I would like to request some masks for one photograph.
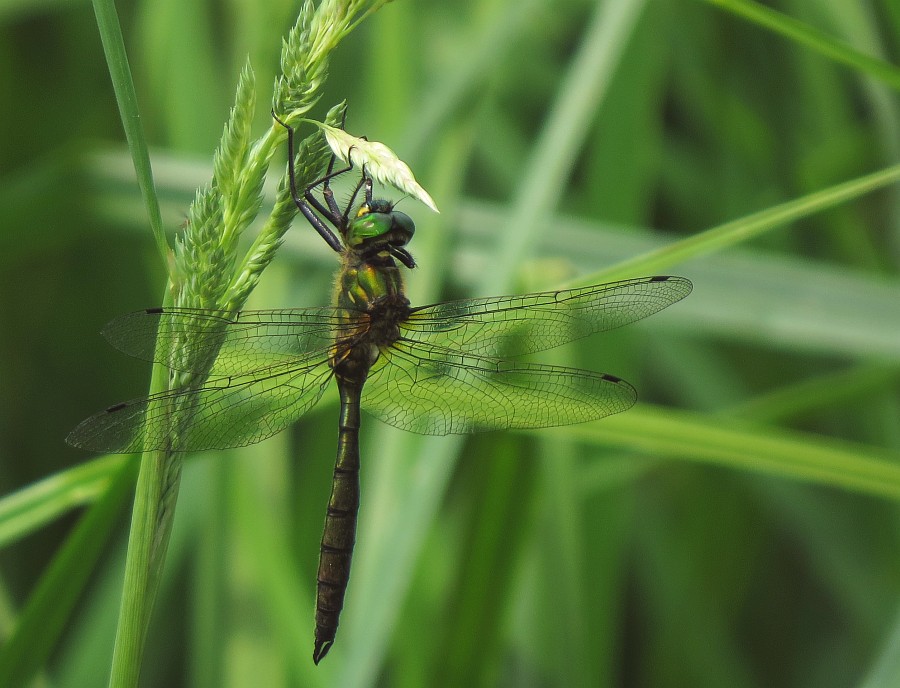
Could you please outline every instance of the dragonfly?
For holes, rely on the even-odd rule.
[[[540,428],[592,421],[629,409],[637,400],[632,385],[610,374],[523,361],[515,357],[549,349],[640,320],[688,296],[692,282],[678,276],[652,276],[584,287],[519,295],[466,299],[412,307],[404,292],[402,270],[417,266],[407,247],[415,232],[414,221],[389,201],[373,198],[373,182],[363,166],[361,178],[344,208],[335,199],[330,182],[353,166],[335,171],[334,155],[324,176],[300,192],[295,177],[293,131],[288,128],[290,190],[299,211],[341,259],[332,306],[232,312],[183,308],[153,308],[119,317],[103,328],[104,337],[122,352],[188,374],[208,374],[203,383],[117,404],[83,421],[66,439],[73,446],[102,452],[189,451],[232,448],[258,442],[285,429],[311,409],[334,380],[340,399],[336,458],[318,564],[313,661],[318,664],[333,646],[348,584],[360,502],[360,430],[362,409],[391,426],[421,434],[442,435],[497,430]],[[178,356],[177,343],[191,340],[193,357]],[[191,369],[187,361],[213,361],[203,371]]]

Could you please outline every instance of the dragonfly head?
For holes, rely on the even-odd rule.
[[[351,248],[368,252],[385,250],[395,256],[395,250],[404,247],[412,238],[416,228],[413,221],[407,214],[394,210],[393,204],[385,200],[374,200],[365,203],[361,206],[355,218],[351,220],[347,229],[346,238],[347,245]]]

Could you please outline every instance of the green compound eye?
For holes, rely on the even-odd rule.
[[[411,240],[415,232],[415,225],[411,217],[404,213],[398,211],[394,211],[393,214],[394,225],[393,230],[399,236],[405,237],[402,244],[403,246]]]
[[[350,246],[357,246],[365,242],[366,240],[382,236],[389,232],[393,223],[392,215],[388,213],[374,212],[366,212],[350,222],[347,234],[347,239]]]
[[[347,233],[347,241],[348,245],[355,248],[370,243],[374,246],[384,245],[397,247],[406,245],[411,239],[415,231],[414,221],[406,213],[390,210],[384,212],[377,210],[373,211],[364,205],[360,210],[359,216],[350,222]]]

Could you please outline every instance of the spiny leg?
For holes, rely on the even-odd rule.
[[[371,178],[366,173],[364,164],[362,170],[362,176],[353,191],[342,215],[342,219],[344,223],[342,226],[348,226],[351,211],[356,201],[356,198],[361,188],[365,187],[365,201],[367,205],[371,205],[372,197],[372,187],[373,183]]]
[[[345,223],[347,218],[346,214],[342,215],[330,185],[331,180],[353,168],[353,163],[348,161],[348,166],[336,172],[332,171],[338,156],[333,152],[324,176],[306,188],[304,196],[320,213],[329,217],[334,225],[342,228],[347,225],[339,223],[338,218],[343,217]],[[311,192],[319,184],[323,184],[322,195],[328,207],[327,212]],[[347,108],[345,107],[341,118],[340,129],[345,129]]]
[[[291,196],[295,204],[307,220],[333,250],[339,253],[343,251],[343,245],[338,237],[322,218],[326,218],[342,236],[349,224],[351,212],[360,191],[363,187],[366,205],[371,205],[373,197],[373,181],[363,166],[360,180],[356,185],[343,212],[336,201],[330,185],[331,180],[353,169],[353,162],[348,163],[347,167],[334,171],[337,156],[332,153],[325,175],[307,186],[301,199],[297,186],[295,167],[294,130],[278,117],[273,110],[272,117],[287,130],[288,144],[288,167]],[[415,264],[408,252],[402,251],[398,257],[405,266],[412,268]],[[320,185],[327,207],[314,195],[313,190]],[[343,127],[346,116],[345,110],[341,126]]]
[[[341,218],[340,210],[334,213],[324,206],[312,195],[311,190],[320,184],[325,183],[333,177],[348,171],[353,167],[331,173],[307,187],[304,193],[304,197],[301,197],[297,188],[295,168],[294,164],[295,156],[293,134],[293,129],[280,119],[273,110],[272,115],[275,120],[287,130],[288,142],[288,168],[290,192],[294,203],[307,220],[333,250],[339,253],[343,252],[343,245],[337,236],[313,210],[310,205],[337,226]],[[333,154],[328,168],[332,170],[335,158]]]
[[[353,169],[352,163],[346,167],[334,172],[330,172],[325,175],[308,186],[304,192],[304,199],[319,212],[331,221],[337,226],[341,226],[341,220],[343,216],[339,207],[334,199],[334,194],[330,187],[330,180]],[[320,185],[323,185],[322,194],[326,201],[328,207],[325,207],[315,196],[311,191]],[[332,160],[331,167],[336,157],[333,153]]]

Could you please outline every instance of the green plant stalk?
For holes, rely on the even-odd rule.
[[[170,252],[163,230],[160,209],[154,186],[149,154],[144,135],[134,87],[114,0],[92,0],[101,39],[129,148],[157,249],[164,263],[168,263]]]
[[[250,141],[255,98],[253,73],[248,63],[239,80],[235,104],[215,155],[213,181],[196,193],[185,229],[172,250],[164,250],[170,280],[163,304],[235,312],[242,307],[266,266],[270,263],[296,213],[285,174],[281,176],[273,210],[246,255],[238,256],[238,240],[261,210],[263,185],[272,155],[287,136],[283,128],[274,124],[255,144]],[[173,390],[185,392],[171,399],[176,418],[169,430],[168,446],[161,450],[145,452],[141,462],[127,551],[125,578],[109,685],[116,688],[138,685],[144,645],[171,532],[182,468],[181,439],[191,421],[190,391],[203,385],[217,354],[209,351],[199,360],[191,336],[184,336],[159,358],[170,361],[171,373],[157,365],[154,370],[150,393]],[[302,118],[318,101],[327,73],[328,55],[357,24],[383,4],[385,0],[324,0],[316,9],[310,1],[303,5],[296,24],[283,44],[281,65],[284,73],[276,81],[272,108],[286,119]],[[316,134],[300,142],[298,154],[298,185],[303,186],[320,173],[330,153]],[[122,44],[118,22],[102,21],[101,31],[116,34],[104,39],[104,44]],[[136,117],[134,100],[122,95],[124,118]],[[343,105],[331,109],[326,122],[335,125],[342,120]],[[118,70],[127,72],[127,61],[118,60]],[[129,88],[114,78],[116,91]],[[137,128],[138,147],[146,147]]]
[[[136,686],[138,682],[145,639],[164,563],[166,550],[171,532],[172,518],[179,482],[175,481],[167,500],[162,500],[165,477],[172,477],[171,471],[159,470],[168,458],[161,452],[152,452],[142,457],[138,477],[126,557],[123,591],[116,633],[109,686]],[[155,365],[150,389],[159,389],[166,374],[160,365]],[[170,456],[180,476],[182,458],[176,454]]]
[[[148,461],[142,460],[139,476],[126,563],[125,584],[118,626],[110,680],[110,686],[136,686],[140,667],[140,658],[155,589],[147,584],[151,574],[148,549],[134,544],[140,541],[146,520],[153,517],[155,509],[148,498]],[[154,238],[161,257],[168,267],[172,255],[163,232],[159,206],[154,187],[148,150],[141,123],[134,86],[129,67],[120,25],[113,0],[94,0],[95,14],[122,120]],[[160,389],[160,371],[155,369],[152,389]],[[161,565],[156,570],[157,580]]]

